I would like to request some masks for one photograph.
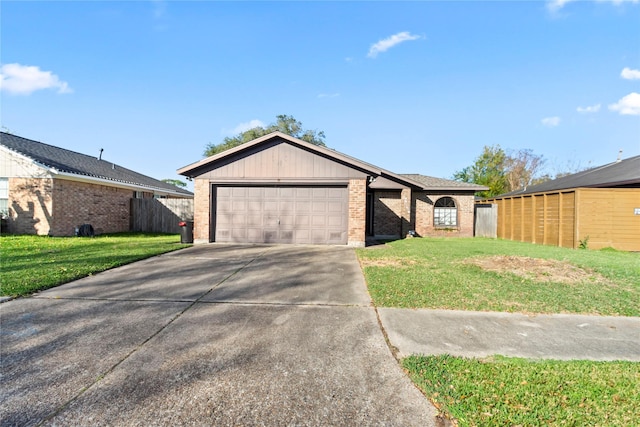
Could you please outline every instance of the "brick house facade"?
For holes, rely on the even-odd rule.
[[[80,225],[91,224],[97,234],[130,231],[131,199],[136,198],[173,197],[192,198],[192,193],[103,160],[2,132],[0,142],[0,179],[7,194],[0,194],[0,210],[3,217],[4,232],[12,234],[31,234],[57,236],[73,236]]]
[[[402,239],[409,234],[420,236],[473,236],[474,206],[474,193],[487,188],[481,186],[419,175],[399,175],[332,150],[313,145],[279,132],[275,132],[180,169],[178,173],[195,180],[195,216],[194,237],[196,243],[221,242],[260,243],[306,243],[364,245],[368,238]],[[448,224],[433,223],[438,209],[446,211]],[[312,199],[306,198],[310,187],[322,195]],[[438,208],[438,200],[447,197],[447,207]],[[255,196],[247,198],[249,192]]]

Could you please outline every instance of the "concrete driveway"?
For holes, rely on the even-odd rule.
[[[1,353],[0,424],[4,425],[375,425],[434,426],[436,411],[406,377],[391,354],[382,335],[353,250],[345,247],[204,245],[149,259],[64,285],[36,295],[1,304]]]

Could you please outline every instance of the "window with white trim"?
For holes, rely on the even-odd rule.
[[[4,217],[8,216],[8,178],[0,178],[0,217]]]
[[[457,226],[457,207],[454,199],[450,197],[442,197],[435,202],[434,209],[434,227],[453,227]]]

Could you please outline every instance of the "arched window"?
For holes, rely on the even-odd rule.
[[[453,198],[449,197],[442,197],[435,202],[434,209],[434,227],[442,227],[457,226],[457,207],[455,202]]]

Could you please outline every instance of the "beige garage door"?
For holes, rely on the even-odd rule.
[[[215,241],[220,242],[251,243],[339,244],[347,244],[348,208],[348,196],[347,187],[342,186],[322,187],[256,187],[217,187],[215,202]]]

